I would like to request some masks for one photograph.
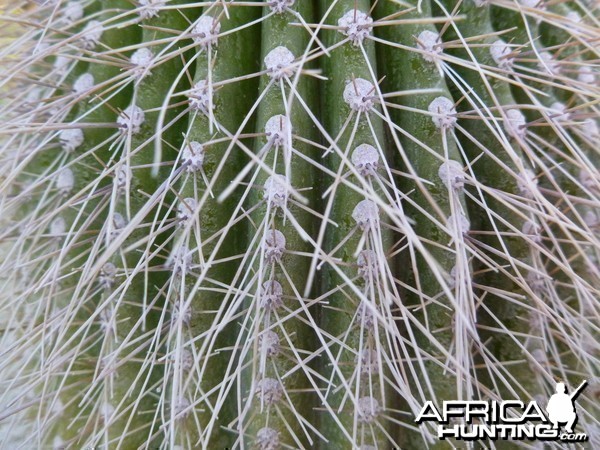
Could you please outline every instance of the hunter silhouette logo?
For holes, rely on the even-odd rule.
[[[577,416],[575,401],[587,384],[586,379],[571,394],[567,394],[564,382],[556,383],[555,393],[551,396],[545,409],[535,401],[527,403],[518,400],[494,401],[473,400],[469,401],[444,401],[440,410],[430,401],[426,402],[415,420],[417,424],[427,423],[437,426],[437,437],[442,440],[450,438],[470,441],[486,439],[493,440],[499,439],[556,441],[569,442],[583,442],[588,440],[587,434],[574,432]],[[560,428],[564,423],[564,433]]]
[[[552,422],[554,430],[559,428],[559,423],[566,423],[566,433],[573,433],[573,428],[577,420],[577,415],[575,405],[574,403],[576,398],[581,392],[587,384],[587,379],[580,384],[573,394],[569,395],[566,392],[566,388],[564,383],[560,382],[556,384],[556,393],[551,396],[546,409],[550,420]]]

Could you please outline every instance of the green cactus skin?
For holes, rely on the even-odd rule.
[[[95,84],[94,91],[101,100],[80,104],[71,118],[74,124],[80,123],[86,140],[71,156],[71,161],[66,161],[64,166],[74,173],[73,197],[77,199],[75,207],[59,208],[57,217],[65,221],[64,247],[58,258],[65,261],[64,276],[60,281],[56,301],[48,313],[49,317],[62,316],[57,325],[58,335],[55,342],[57,348],[77,356],[65,373],[68,377],[60,370],[54,380],[50,380],[46,388],[50,394],[53,385],[57,392],[64,391],[60,396],[50,395],[47,406],[41,417],[57,424],[53,432],[55,441],[75,446],[81,437],[81,432],[90,426],[87,420],[73,420],[81,415],[82,406],[79,402],[84,401],[82,383],[91,383],[96,364],[89,361],[97,361],[98,348],[90,348],[90,330],[82,332],[82,325],[89,316],[92,302],[99,304],[101,296],[89,293],[89,288],[78,284],[79,276],[92,252],[83,239],[89,239],[88,234],[99,235],[98,230],[104,225],[97,218],[97,209],[102,208],[103,198],[97,192],[107,183],[97,177],[103,168],[97,161],[107,161],[109,153],[106,145],[115,132],[115,128],[93,127],[88,125],[113,123],[116,119],[116,110],[126,107],[131,88],[105,94],[106,82],[111,83],[120,71],[120,66],[79,62],[73,68],[66,79],[67,85],[71,85],[84,73],[92,75]],[[131,26],[123,27],[114,23],[112,28],[104,32],[96,50],[103,51],[122,47],[122,42],[137,42],[140,36],[138,30]],[[132,6],[126,2],[110,1],[102,5],[105,9],[99,17],[109,21]],[[74,302],[81,295],[89,295],[90,304],[85,306]],[[61,409],[61,404],[65,406],[58,419],[51,416]],[[96,413],[87,405],[82,408],[92,416]],[[54,365],[52,352],[48,357],[50,368]],[[35,163],[43,166],[43,160]]]
[[[538,331],[519,317],[526,317],[534,303],[529,285],[515,286],[513,273],[532,271],[534,266],[530,256],[530,246],[525,239],[514,235],[514,229],[522,230],[527,221],[527,215],[503,203],[497,194],[484,197],[488,206],[500,216],[490,218],[488,211],[471,202],[469,206],[471,219],[478,230],[498,230],[499,236],[494,233],[475,237],[482,245],[494,247],[505,246],[522,266],[506,267],[507,273],[486,270],[487,262],[474,269],[482,274],[474,280],[483,289],[481,293],[485,307],[479,314],[480,339],[485,342],[486,352],[481,355],[485,362],[479,377],[494,377],[490,369],[495,363],[501,371],[503,364],[510,364],[509,381],[504,387],[498,386],[502,396],[515,396],[527,392],[533,396],[541,392],[537,377],[532,376],[531,363],[523,354],[522,344],[509,334],[502,332],[503,327],[530,337],[535,344],[540,338]],[[472,166],[479,182],[500,192],[519,194],[518,177],[522,177],[530,164],[521,152],[519,139],[511,139],[510,143],[490,142],[484,155]],[[491,85],[495,97],[490,96],[490,89],[481,83],[483,77],[477,71],[460,68],[459,72],[464,80],[471,86],[486,105],[493,105],[503,109],[502,115],[493,112],[495,117],[502,116],[507,124],[506,110],[515,103],[508,85],[499,80],[490,78],[482,82]],[[470,26],[458,28],[463,38],[486,35],[493,32],[488,9],[469,4],[460,10],[467,18]],[[484,121],[464,121],[465,131],[462,141],[468,157],[472,161],[482,152],[473,144],[471,136],[486,136],[491,132]],[[496,66],[489,47],[471,48],[471,52],[477,63]],[[501,301],[503,292],[521,294],[523,299],[519,302]],[[498,175],[498,164],[504,165],[516,175],[510,176]],[[472,110],[474,104],[463,104],[463,110]],[[492,37],[483,41],[492,46],[494,41]],[[497,218],[508,219],[509,227]],[[496,265],[504,265],[506,261],[496,260]],[[448,8],[452,7],[451,2],[444,2]],[[464,59],[471,58],[463,52]],[[490,357],[498,362],[489,362]]]
[[[414,350],[416,358],[424,359],[424,368],[418,368],[411,383],[414,394],[441,400],[456,398],[457,392],[456,378],[449,376],[449,369],[463,379],[467,398],[471,395],[470,367],[473,363],[469,353],[457,358],[456,366],[446,367],[447,355],[441,354],[438,361],[428,361],[424,355],[439,355],[439,342],[448,349],[456,339],[456,348],[462,348],[476,334],[473,310],[469,304],[458,304],[456,299],[466,297],[454,289],[444,291],[445,283],[440,284],[440,273],[465,277],[464,283],[455,283],[459,291],[472,278],[471,269],[464,241],[455,238],[451,244],[447,234],[441,233],[440,226],[459,214],[469,218],[462,189],[440,179],[439,171],[444,162],[453,161],[460,167],[464,167],[453,127],[438,128],[428,110],[436,98],[443,97],[454,103],[443,76],[440,72],[440,61],[429,61],[415,50],[423,33],[437,33],[436,25],[425,23],[431,12],[430,2],[422,2],[419,10],[401,17],[418,23],[377,28],[382,41],[378,49],[380,72],[386,74],[384,85],[391,91],[424,90],[419,94],[393,98],[389,100],[402,109],[391,109],[391,114],[398,128],[401,145],[395,158],[408,176],[400,178],[399,188],[407,193],[414,189],[415,180],[432,180],[433,186],[420,186],[404,210],[416,222],[415,230],[421,238],[428,243],[429,260],[415,250],[417,256],[407,255],[404,264],[412,269],[400,273],[401,280],[409,287],[402,298],[410,305],[424,305],[437,296],[438,302],[429,304],[415,317],[430,331],[436,331],[436,342],[431,342],[426,333],[417,334],[417,346]],[[422,441],[422,434],[407,430],[398,438],[401,448],[417,448]],[[392,2],[380,2],[374,12],[378,18],[390,17],[398,11]],[[427,384],[421,382],[421,370],[427,373]],[[430,262],[432,256],[438,265],[432,269]],[[460,344],[459,338],[467,341]]]
[[[293,87],[308,109],[314,110],[316,106],[315,81],[308,76],[296,72],[310,69],[310,64],[296,65],[280,78],[271,73],[260,76],[259,94],[264,96],[257,107],[255,132],[259,135],[254,146],[255,153],[271,171],[252,170],[249,203],[254,209],[248,235],[257,234],[255,254],[252,264],[252,270],[256,279],[250,299],[245,302],[251,319],[248,323],[248,355],[242,355],[248,366],[242,384],[247,396],[244,407],[248,411],[240,420],[245,439],[240,439],[240,445],[256,446],[266,429],[277,431],[282,444],[297,447],[309,447],[314,445],[314,434],[306,426],[317,402],[316,395],[308,393],[317,386],[308,368],[299,367],[296,358],[288,356],[290,351],[297,351],[301,358],[313,352],[313,334],[306,320],[288,320],[288,313],[306,317],[306,302],[301,293],[310,260],[306,255],[311,247],[306,238],[314,233],[311,214],[302,203],[314,204],[315,171],[305,158],[315,159],[315,149],[309,142],[316,142],[316,129],[304,108],[298,101],[287,103]],[[311,23],[314,13],[311,2],[298,2],[287,11],[273,15],[269,7],[263,8],[261,55],[261,70],[268,69],[267,63],[277,50],[287,49],[296,59],[305,53],[310,38],[302,28],[290,26],[298,14]],[[270,310],[262,306],[263,296],[270,288],[265,289],[265,283],[280,283],[283,295],[281,307]],[[268,402],[269,391],[262,386],[274,381],[285,388],[285,396],[275,403]],[[285,250],[281,257],[269,257],[269,241],[277,247],[276,231],[285,238]],[[276,333],[280,351],[274,351],[271,346],[269,333]]]
[[[560,379],[571,389],[586,378],[590,383],[578,400],[578,432],[588,433],[590,448],[598,447],[598,342],[600,311],[600,174],[598,168],[598,22],[587,2],[536,3],[532,0],[409,0],[272,0],[268,1],[114,0],[17,0],[8,7],[0,0],[0,19],[12,36],[0,50],[0,192],[0,276],[6,287],[0,293],[0,448],[205,449],[316,449],[462,448],[465,441],[439,441],[435,428],[413,422],[426,400],[537,400],[542,408]],[[466,443],[465,447],[516,448],[518,441]]]
[[[163,167],[154,177],[150,168],[155,156],[152,147],[159,123],[164,120],[165,126],[160,131],[159,139],[167,141],[175,148],[180,147],[183,141],[182,134],[187,122],[182,118],[185,107],[177,104],[177,99],[169,96],[173,83],[182,80],[174,87],[177,92],[189,87],[187,78],[179,76],[190,53],[176,52],[174,56],[151,70],[136,86],[131,103],[144,111],[145,119],[138,132],[133,129],[130,141],[123,150],[122,160],[126,161],[125,170],[131,170],[130,185],[124,187],[115,209],[129,220],[146,206],[148,194],[155,192],[161,180],[169,172]],[[157,263],[155,259],[140,257],[139,251],[130,251],[127,255],[115,257],[114,265],[126,272],[134,271],[130,285],[112,301],[121,302],[116,320],[127,317],[132,325],[128,327],[118,327],[117,339],[124,342],[140,341],[147,346],[157,345],[151,340],[144,342],[147,328],[156,328],[163,315],[157,310],[147,312],[147,305],[151,303],[162,304],[159,288],[166,283],[165,273],[155,273],[150,276],[147,271],[152,269]],[[128,414],[119,419],[109,437],[117,446],[126,448],[144,445],[155,445],[148,437],[148,429],[152,429],[145,416],[128,411],[138,409],[154,414],[151,409],[157,405],[151,389],[164,378],[163,366],[151,359],[124,364],[117,368],[114,396],[133,399],[121,406]],[[171,9],[144,21],[142,42],[153,42],[172,38],[172,34],[183,31],[189,27],[188,19],[197,16],[197,9]],[[135,245],[146,235],[160,232],[144,221],[123,243],[124,248]],[[179,398],[169,398],[165,420],[175,421]],[[167,44],[147,47],[156,55],[161,55],[165,51],[174,51]],[[192,43],[188,41],[178,41],[177,46],[183,49]],[[164,149],[168,159],[173,159],[173,148]],[[150,210],[146,216],[147,220],[152,218],[156,211]],[[159,236],[154,242],[160,247],[162,240]],[[142,255],[154,250],[148,246]],[[165,103],[168,109],[162,118]],[[180,5],[193,2],[179,2]],[[141,380],[139,374],[145,374]],[[150,364],[151,368],[143,367]]]
[[[329,262],[323,269],[322,290],[330,293],[322,314],[322,329],[336,338],[330,347],[335,359],[326,363],[325,372],[331,384],[326,390],[328,400],[338,415],[334,416],[328,411],[324,412],[322,422],[329,443],[335,447],[343,447],[354,441],[358,445],[382,447],[394,433],[387,417],[394,417],[398,395],[395,386],[388,386],[385,379],[398,373],[396,349],[386,338],[385,326],[396,327],[395,322],[388,319],[397,306],[388,303],[394,288],[387,283],[386,263],[393,240],[392,232],[384,226],[388,219],[377,204],[366,205],[377,208],[379,217],[367,216],[365,225],[358,224],[353,216],[372,192],[386,201],[383,184],[375,179],[380,175],[364,175],[352,160],[358,147],[369,146],[382,162],[388,159],[389,150],[385,143],[383,123],[376,111],[381,109],[376,105],[358,113],[347,101],[346,94],[367,96],[379,102],[377,67],[374,43],[368,39],[354,42],[338,30],[328,30],[323,35],[323,43],[328,47],[335,47],[323,62],[323,73],[328,79],[324,86],[322,110],[337,112],[325,117],[323,124],[335,141],[328,144],[327,166],[337,177],[346,176],[368,193],[357,192],[336,180],[324,182],[329,194],[325,199],[325,211],[336,226],[326,223],[321,225],[321,233],[325,233],[324,245],[329,257],[338,261]],[[322,1],[320,10],[326,24],[337,25],[340,18],[349,16],[352,20],[361,20],[361,14],[369,13],[369,2],[335,1]],[[345,280],[357,278],[362,252],[372,252],[370,258],[365,259],[367,275],[358,283],[358,289]],[[372,318],[378,315],[384,316],[383,324]],[[387,178],[382,167],[382,179]],[[372,360],[372,352],[379,355]],[[372,267],[376,262],[378,269]]]
[[[195,288],[196,279],[188,275],[185,280],[185,294],[181,301],[187,301],[187,294],[192,296],[191,308],[192,316],[185,339],[205,333],[220,322],[225,311],[223,307],[231,295],[220,291],[217,286],[230,284],[236,275],[235,266],[218,261],[226,261],[242,252],[246,244],[243,227],[235,226],[223,233],[229,222],[235,219],[239,211],[240,195],[232,195],[220,205],[217,199],[243,167],[244,153],[233,146],[236,137],[252,129],[254,120],[244,120],[254,101],[257,88],[256,78],[234,83],[227,81],[259,70],[258,59],[260,49],[254,46],[252,39],[256,30],[253,26],[240,31],[235,30],[257,20],[260,14],[260,8],[229,8],[227,18],[218,4],[205,8],[204,16],[218,19],[223,36],[209,49],[202,50],[195,61],[194,84],[211,77],[213,83],[218,86],[213,94],[213,115],[199,111],[190,117],[185,145],[191,148],[192,142],[204,143],[203,177],[199,172],[180,176],[179,205],[183,199],[194,198],[198,203],[205,197],[203,209],[190,214],[199,216],[199,221],[187,223],[174,247],[181,246],[194,253],[193,263],[203,270],[203,263],[210,267],[205,276],[213,281],[214,288],[202,289]],[[231,324],[224,335],[212,337],[193,351],[187,348],[199,362],[195,370],[172,369],[182,373],[180,377],[194,399],[194,386],[200,378],[203,392],[212,393],[209,400],[212,409],[224,393],[219,383],[226,377],[230,359],[209,356],[222,348],[232,348],[235,344],[238,326]],[[188,445],[205,445],[209,442],[219,448],[231,447],[235,441],[233,434],[220,428],[211,409],[206,407],[196,418],[201,425],[199,431],[190,417],[186,428]],[[218,418],[221,423],[230,423],[236,418],[237,408],[233,402],[227,402]],[[213,129],[210,122],[212,116],[223,130]],[[215,255],[216,263],[206,259],[204,255]],[[175,356],[182,350],[176,347],[172,351]],[[233,105],[228,100],[232,98],[237,99]],[[203,254],[202,263],[198,252]]]

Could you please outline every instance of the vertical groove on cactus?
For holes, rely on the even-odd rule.
[[[543,410],[560,380],[572,389],[586,379],[589,384],[577,398],[577,432],[588,433],[590,448],[598,447],[598,351],[600,280],[600,213],[598,47],[600,33],[594,5],[589,1],[483,0],[319,0],[218,1],[160,0],[0,0],[0,281],[0,448],[206,449],[403,448],[562,448],[564,442],[439,440],[436,426],[414,422],[425,403],[453,400],[535,400]]]

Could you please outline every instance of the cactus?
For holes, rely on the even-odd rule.
[[[186,0],[22,0],[0,4],[5,46],[0,50],[0,271],[2,279],[0,353],[0,448],[212,449],[349,448],[454,448],[462,443],[437,440],[435,429],[414,422],[425,401],[518,399],[546,401],[559,379],[574,387],[586,378],[591,383],[580,395],[578,428],[598,447],[600,240],[599,101],[598,70],[600,30],[592,2],[517,0],[295,0],[194,2]],[[516,442],[488,442],[493,448],[515,448]]]

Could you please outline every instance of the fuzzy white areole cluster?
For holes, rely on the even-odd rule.
[[[111,262],[106,262],[102,267],[98,276],[98,284],[104,289],[111,289],[114,285],[117,272],[116,266]]]
[[[466,216],[459,212],[454,214],[449,215],[446,221],[446,225],[451,236],[455,237],[464,235],[468,233],[470,229],[470,223]]]
[[[192,267],[193,263],[193,251],[189,249],[186,245],[181,245],[174,249],[169,257],[168,264],[172,271],[173,275],[180,275],[187,274]]]
[[[596,175],[591,172],[590,170],[586,169],[581,169],[578,175],[579,183],[587,189],[592,191],[599,190],[600,182]]]
[[[505,111],[506,118],[503,124],[504,128],[508,135],[514,138],[518,138],[522,139],[526,137],[527,131],[526,126],[527,122],[525,117],[521,111],[517,109],[509,109]]]
[[[268,177],[263,186],[264,192],[263,197],[269,204],[273,208],[285,208],[287,203],[290,191],[289,183],[285,175],[275,174]]]
[[[596,80],[596,76],[594,71],[592,67],[587,65],[582,65],[578,70],[577,80],[582,83],[589,85],[593,85]]]
[[[275,80],[280,80],[284,78],[289,78],[296,70],[294,64],[295,57],[291,51],[284,46],[278,46],[271,50],[264,58],[264,63],[267,71],[267,75]]]
[[[53,64],[53,69],[59,74],[60,74],[64,73],[67,69],[68,65],[71,60],[72,59],[63,54],[60,54],[55,57]]]
[[[197,203],[194,198],[188,197],[181,200],[178,206],[177,211],[177,219],[179,226],[183,227],[192,219],[196,212],[197,208]]]
[[[348,36],[353,45],[358,46],[368,37],[372,34],[373,20],[367,13],[356,9],[351,9],[344,14],[338,21],[338,25],[340,28],[340,32],[346,36]]]
[[[276,146],[284,146],[288,139],[288,135],[291,131],[291,124],[288,117],[284,115],[275,115],[268,119],[265,126],[265,134],[271,143]]]
[[[379,418],[383,411],[377,399],[373,397],[369,396],[365,396],[358,399],[356,406],[358,419],[361,422],[370,424],[375,422]]]
[[[371,307],[365,300],[361,300],[359,305],[357,309],[356,320],[356,324],[359,328],[363,328],[363,327],[371,333],[375,330],[377,322],[377,318],[376,317],[371,309]]]
[[[203,112],[204,114],[208,114],[211,107],[215,108],[213,103],[212,105],[211,98],[212,93],[209,87],[207,80],[199,80],[190,90],[188,95],[190,108],[193,110]]]
[[[571,22],[575,24],[578,24],[582,22],[582,18],[580,14],[577,11],[569,10],[565,16],[566,20]]]
[[[359,144],[354,150],[351,156],[351,161],[360,175],[367,177],[375,175],[379,167],[379,153],[375,147],[369,144]]]
[[[376,374],[379,370],[379,358],[378,353],[376,350],[369,348],[363,348],[357,356],[356,355],[355,364],[360,367],[360,373],[363,375],[369,375]]]
[[[68,128],[60,131],[59,136],[59,141],[62,149],[69,154],[73,152],[84,143],[84,135],[83,131],[79,128]]]
[[[490,53],[495,63],[497,64],[499,68],[511,71],[514,64],[514,60],[513,51],[510,45],[498,38],[490,47]]]
[[[528,220],[523,223],[521,230],[523,235],[527,236],[528,239],[537,244],[539,244],[542,242],[541,231],[541,226],[532,220]]]
[[[104,401],[106,402],[103,402],[99,409],[99,415],[101,420],[105,423],[109,423],[110,420],[115,411],[114,405],[113,407],[111,403]]]
[[[184,145],[182,150],[181,161],[181,165],[185,168],[186,172],[191,173],[196,173],[200,172],[203,168],[205,156],[205,152],[204,148],[202,144],[196,141],[192,141]]]
[[[597,122],[593,118],[588,118],[583,120],[581,124],[581,129],[586,136],[591,139],[598,137],[600,134]]]
[[[182,395],[180,395],[175,399],[173,406],[173,411],[175,416],[175,420],[182,421],[191,414],[191,403],[189,399]]]
[[[93,50],[99,43],[102,36],[104,32],[104,28],[101,22],[95,20],[91,20],[84,28],[81,33],[81,44],[84,49],[89,50]]]
[[[451,269],[449,273],[448,282],[448,287],[452,290],[454,290],[458,285],[458,269],[457,265],[454,265]]]
[[[282,399],[284,394],[282,385],[279,381],[273,378],[266,377],[257,382],[256,388],[256,396],[260,399],[261,403],[268,405],[273,405],[277,403]]]
[[[436,62],[443,53],[442,42],[439,33],[429,30],[424,30],[418,35],[417,40],[417,48],[423,51],[422,57],[425,61],[432,62]]]
[[[536,176],[534,172],[530,169],[524,169],[519,175],[517,179],[517,186],[520,193],[522,195],[526,198],[531,199],[535,198],[535,193],[537,190],[538,181]]]
[[[529,352],[528,359],[528,363],[531,371],[538,375],[546,372],[543,369],[549,366],[548,358],[546,353],[543,349],[539,348],[535,348]]]
[[[50,236],[55,237],[62,237],[65,235],[67,226],[65,219],[62,217],[58,216],[50,223],[49,228],[49,232]]]
[[[62,169],[57,173],[56,180],[56,187],[61,195],[66,195],[70,194],[74,187],[75,181],[75,177],[73,171],[67,167]]]
[[[551,75],[556,75],[560,73],[560,63],[554,56],[551,52],[547,51],[543,51],[539,53],[539,57],[538,68],[543,72],[547,73]]]
[[[126,109],[122,111],[117,119],[117,123],[121,129],[123,134],[131,133],[132,134],[136,134],[140,132],[142,126],[145,121],[145,114],[143,110],[136,105],[129,105]]]
[[[464,188],[465,180],[465,173],[462,164],[457,161],[453,160],[448,160],[441,164],[438,170],[438,176],[447,188],[451,189],[455,191],[460,191]]]
[[[363,231],[375,231],[379,226],[379,209],[376,203],[368,199],[366,199],[359,202],[355,207],[352,213],[352,217]]]
[[[600,216],[595,212],[591,210],[587,210],[583,216],[583,220],[586,226],[593,230],[599,230],[600,228]]]
[[[350,107],[352,109],[356,111],[366,112],[372,109],[375,104],[375,86],[368,80],[361,78],[357,78],[347,81],[343,93],[343,99]]]
[[[211,46],[216,46],[218,42],[218,38],[221,27],[219,20],[209,15],[202,15],[197,21],[192,30],[193,41],[198,45],[205,49]]]
[[[117,212],[116,211],[113,215],[112,219],[111,234],[111,238],[114,238],[119,235],[122,230],[126,227],[127,223],[127,221],[123,215]]]
[[[177,324],[182,324],[186,326],[190,326],[192,315],[192,308],[191,304],[182,299],[175,301],[172,305],[171,315],[171,319],[172,323]]]
[[[266,311],[270,312],[279,308],[283,305],[283,289],[281,285],[278,281],[274,280],[268,280],[263,283],[260,295],[260,307]]]
[[[114,183],[116,187],[118,192],[125,192],[130,185],[133,178],[133,174],[131,168],[127,166],[121,165],[115,170]]]
[[[538,310],[533,310],[528,313],[528,319],[527,321],[530,329],[538,333],[543,330],[545,324],[545,320],[543,316]]]
[[[71,24],[78,21],[83,18],[84,14],[84,10],[83,6],[80,2],[74,1],[69,1],[65,6],[63,10],[63,15],[67,22],[67,23]]]
[[[523,6],[533,9],[539,9],[539,7],[542,2],[542,0],[519,0],[519,3]]]
[[[275,13],[276,14],[281,14],[287,10],[292,6],[294,5],[295,1],[296,0],[272,0],[268,2],[268,6],[270,7],[271,11]]]
[[[89,73],[84,73],[78,77],[75,81],[73,85],[73,91],[77,94],[82,94],[90,91],[94,87],[95,81],[93,75]]]
[[[138,5],[137,12],[141,20],[146,20],[158,16],[161,10],[166,4],[166,0],[138,0],[137,3]]]
[[[378,275],[378,262],[376,253],[370,249],[365,249],[360,252],[357,258],[358,271],[358,275],[366,282],[370,282],[377,279]]]
[[[280,437],[280,433],[274,429],[269,427],[264,427],[258,430],[254,444],[258,450],[279,450],[281,447]]]
[[[428,106],[428,110],[432,115],[432,121],[438,129],[447,130],[454,128],[457,121],[456,114],[456,110],[454,104],[454,102],[446,97],[441,96],[434,99]]]
[[[43,107],[44,103],[40,100],[43,94],[43,89],[36,88],[26,93],[25,99],[24,106],[27,110],[31,112]]]
[[[57,435],[53,438],[52,445],[52,450],[61,450],[65,448],[66,448],[65,442],[61,435]]]
[[[264,330],[259,336],[259,345],[262,351],[264,351],[267,357],[275,357],[279,354],[280,350],[280,341],[279,337],[275,331],[269,330]]]
[[[265,232],[265,235],[262,244],[262,249],[264,252],[264,258],[266,262],[271,263],[279,262],[281,259],[285,250],[286,243],[286,239],[282,232],[278,230],[270,229]]]
[[[185,373],[189,373],[193,368],[195,363],[195,359],[192,350],[184,349],[178,352],[179,358],[179,364],[180,370]]]
[[[145,75],[149,75],[152,73],[148,70],[152,65],[154,56],[151,50],[147,48],[143,47],[138,49],[131,55],[130,60],[132,67],[133,76],[138,79]]]
[[[569,120],[571,115],[568,111],[567,107],[564,103],[560,102],[553,102],[548,109],[548,113],[551,119],[557,122],[564,122]]]

